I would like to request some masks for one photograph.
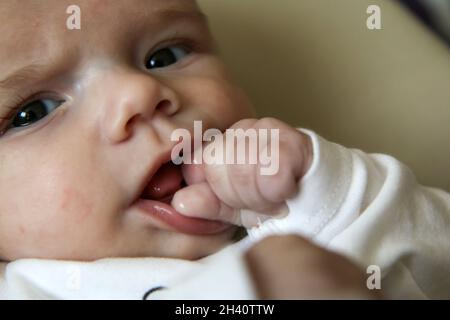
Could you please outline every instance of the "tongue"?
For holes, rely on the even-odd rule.
[[[147,186],[142,195],[144,198],[153,199],[157,200],[173,194],[181,188],[182,181],[183,179],[180,168],[176,166],[171,162],[168,162],[161,167],[155,174],[150,182]]]

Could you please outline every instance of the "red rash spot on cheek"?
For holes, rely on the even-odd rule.
[[[62,196],[61,207],[60,205],[61,210],[65,211],[69,209],[72,204],[72,199],[74,198],[75,192],[75,191],[70,188],[65,188],[63,191]]]
[[[81,221],[91,214],[92,210],[92,204],[84,197],[82,193],[76,190],[69,187],[65,187],[62,193],[62,197],[60,207],[61,213],[66,215],[73,213],[73,218],[78,221]]]

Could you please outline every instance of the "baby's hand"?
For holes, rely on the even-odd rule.
[[[269,140],[267,145],[262,146],[258,143],[256,164],[249,164],[249,144],[247,139],[245,164],[207,164],[203,160],[201,164],[184,164],[182,169],[185,180],[188,186],[175,193],[171,204],[179,212],[187,216],[223,221],[247,227],[253,226],[270,217],[277,216],[287,212],[286,200],[295,195],[298,189],[298,182],[310,167],[312,156],[312,145],[308,136],[279,120],[271,118],[265,118],[260,120],[254,119],[240,120],[229,129],[252,129],[256,132],[265,131],[270,138],[270,129],[279,129],[279,151],[269,155],[273,161],[278,161],[278,170],[271,175],[262,175],[265,166],[261,163],[261,154],[270,150],[273,142]],[[216,144],[217,150],[223,150],[224,155],[227,151],[226,134],[221,136],[224,145],[220,146],[220,139],[216,139],[210,144]],[[202,154],[197,150],[194,155],[194,162],[198,163]],[[249,210],[265,214],[263,215],[256,215]]]
[[[383,299],[382,293],[377,290],[372,291],[367,288],[365,274],[359,267],[345,257],[317,246],[307,240],[295,235],[287,235],[283,236],[270,236],[257,243],[246,252],[245,259],[259,299]]]

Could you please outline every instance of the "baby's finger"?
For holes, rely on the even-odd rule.
[[[204,170],[202,165],[200,164],[183,164],[181,169],[183,177],[187,185],[199,184],[200,183],[206,181]]]
[[[237,225],[241,225],[241,220],[239,215],[240,211],[239,209],[235,209],[220,201],[207,183],[201,183],[188,186],[176,192],[172,200],[171,205],[181,214],[191,217],[222,221]]]
[[[219,200],[206,182],[198,184],[191,185],[178,191],[173,197],[171,205],[181,214],[191,217],[222,221],[248,228],[256,226],[269,219],[274,216],[281,217],[288,213],[287,206],[283,205],[268,213],[268,215],[264,214],[260,214],[249,210],[232,208]]]
[[[205,174],[202,162],[202,153],[200,148],[191,154],[191,163],[184,163],[181,168],[182,172],[185,182],[189,185],[196,184],[201,182],[206,181]]]
[[[213,192],[206,182],[190,185],[177,191],[174,195],[171,204],[179,213],[191,217],[215,220],[219,220],[219,216],[221,208],[221,202]]]
[[[221,201],[234,208],[245,208],[261,212],[271,210],[283,201],[275,203],[266,199],[261,193],[258,187],[257,178],[259,174],[259,164],[249,161],[251,152],[255,152],[245,143],[245,136],[232,137],[222,136],[223,144],[220,138],[209,144],[215,146],[215,150],[225,155],[224,159],[232,159],[234,163],[214,164],[204,165],[203,168],[205,177],[214,192]],[[236,164],[234,157],[238,151],[243,158],[244,163]],[[231,150],[225,146],[232,145],[243,145],[244,149],[235,147]]]

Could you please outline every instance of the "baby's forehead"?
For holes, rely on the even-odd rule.
[[[194,12],[199,10],[195,0],[87,0],[77,0],[75,5],[79,8],[82,16],[82,20],[88,26],[96,27],[96,23],[104,23],[108,26],[126,25],[129,23],[138,23],[142,19],[157,19],[159,14],[164,14],[165,11],[192,11]],[[46,27],[50,29],[65,27],[70,8],[74,6],[73,0],[44,0],[40,1],[32,0],[2,0],[0,3],[0,13],[1,23],[0,30],[15,29],[28,29],[34,35],[42,31],[48,31],[41,29]],[[2,31],[1,35],[5,35]]]
[[[70,15],[66,10],[74,4],[74,0],[45,0],[41,1],[31,0],[0,0],[0,40],[2,47],[0,54],[0,74],[4,72],[4,67],[10,64],[21,64],[30,60],[39,60],[56,55],[69,55],[83,47],[101,50],[103,46],[109,46],[106,50],[115,50],[123,48],[126,44],[121,39],[132,41],[134,37],[142,30],[153,30],[158,21],[184,14],[201,15],[195,0],[77,0],[76,4],[80,9],[80,30],[68,30],[67,21]],[[115,44],[118,48],[112,48]]]
[[[2,0],[0,3],[0,13],[5,13],[9,14],[15,12],[16,14],[29,12],[32,13],[40,13],[44,12],[49,13],[58,11],[62,8],[66,8],[73,5],[77,5],[81,8],[94,13],[104,12],[109,9],[109,11],[119,8],[120,10],[135,9],[137,11],[157,9],[157,10],[163,7],[167,7],[173,9],[180,8],[184,9],[188,8],[199,9],[195,0],[112,0],[38,0],[40,1],[34,0]]]

